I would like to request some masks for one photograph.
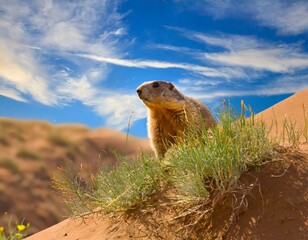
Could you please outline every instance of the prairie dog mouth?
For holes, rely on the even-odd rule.
[[[147,98],[144,98],[140,97],[141,100],[149,102],[151,101]]]
[[[138,97],[143,101],[149,101],[148,98],[142,96],[141,92],[139,95],[138,93]]]

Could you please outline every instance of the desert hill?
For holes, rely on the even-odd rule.
[[[257,118],[264,120],[266,124],[268,129],[270,129],[270,136],[274,137],[283,138],[287,133],[283,130],[284,124],[288,124],[292,125],[297,129],[301,131],[308,132],[308,89],[304,89],[303,91],[298,92],[286,99],[265,110],[257,115]],[[305,142],[304,136],[300,137],[301,142]]]
[[[65,218],[68,214],[65,208],[60,195],[51,187],[51,179],[58,170],[58,168],[68,168],[74,171],[95,172],[100,166],[108,164],[113,164],[117,161],[114,152],[129,158],[137,157],[142,151],[146,152],[150,151],[148,140],[136,138],[116,131],[108,129],[99,129],[93,130],[81,125],[59,125],[55,126],[47,122],[39,121],[25,121],[1,118],[0,121],[0,226],[6,225],[9,221],[14,222],[18,219],[20,221],[24,219],[31,224],[31,233],[36,232],[57,223]]]
[[[240,181],[252,184],[258,182],[247,197],[246,207],[239,212],[235,221],[231,226],[227,226],[228,232],[223,239],[267,239],[271,240],[278,239],[308,239],[308,198],[308,184],[307,180],[308,166],[308,158],[307,143],[302,143],[300,149],[294,150],[287,149],[279,152],[279,160],[265,164],[256,170],[252,170],[246,173],[241,177]],[[38,240],[42,239],[51,240],[59,240],[64,239],[69,240],[126,239],[131,239],[130,232],[140,231],[138,237],[143,240],[144,233],[141,224],[139,229],[130,229],[128,225],[127,230],[114,232],[110,231],[112,224],[109,220],[101,217],[91,216],[89,218],[83,219],[67,219],[58,224],[36,234],[28,238],[30,240]],[[296,121],[296,126],[301,129],[307,125],[307,114],[305,120],[303,113],[303,106],[308,107],[308,89],[297,93],[285,100],[266,110],[257,116],[262,118],[265,122],[269,131],[273,131],[272,126],[274,121],[278,123],[284,120],[286,115],[291,119]],[[229,210],[223,208],[213,219],[213,231],[217,227],[225,222],[230,215],[226,214]],[[282,128],[278,126],[274,131],[275,134],[281,134]]]

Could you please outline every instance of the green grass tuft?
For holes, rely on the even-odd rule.
[[[17,153],[17,156],[22,158],[36,160],[40,158],[40,155],[39,154],[35,152],[25,148],[21,148]]]
[[[48,141],[56,145],[63,147],[67,147],[71,145],[71,143],[68,139],[63,136],[59,134],[54,134],[56,133],[49,135],[48,137]]]
[[[90,181],[84,181],[76,175],[64,171],[61,177],[55,179],[55,184],[66,197],[74,215],[77,215],[84,211],[98,208],[106,212],[124,212],[135,207],[148,196],[160,190],[167,184],[173,189],[176,196],[171,197],[182,204],[191,204],[209,199],[212,191],[226,192],[235,187],[241,174],[251,166],[259,166],[265,158],[269,156],[273,147],[267,137],[264,123],[256,121],[252,112],[250,118],[245,117],[246,106],[243,106],[240,116],[235,116],[230,109],[225,109],[219,116],[219,124],[209,131],[205,130],[201,132],[192,126],[191,131],[185,133],[167,153],[165,159],[161,161],[148,156],[143,156],[133,164],[121,159],[119,166],[111,169],[101,169],[96,176],[92,176]]]
[[[2,167],[8,169],[12,173],[14,174],[19,173],[19,169],[17,164],[12,160],[8,158],[1,158],[0,161],[0,167]]]
[[[306,117],[305,105],[304,104],[302,105],[303,107],[304,123],[303,135],[305,139],[306,143],[308,143],[308,117]]]
[[[205,200],[209,198],[211,192],[218,191],[226,192],[235,187],[240,176],[250,166],[258,166],[271,152],[272,146],[267,138],[265,126],[262,122],[257,122],[252,113],[250,118],[246,118],[243,113],[238,117],[234,117],[229,108],[220,114],[219,119],[219,124],[214,128],[209,131],[204,130],[201,135],[198,131],[193,129],[184,135],[184,137],[178,140],[176,145],[171,149],[167,155],[166,160],[169,164],[170,168],[170,181],[175,187],[178,193],[178,199],[183,202],[191,203],[195,201]]]
[[[10,144],[9,139],[8,141],[8,137],[7,137],[0,135],[0,144],[7,146]]]
[[[160,186],[160,181],[163,177],[164,172],[161,163],[152,157],[144,155],[134,163],[130,163],[121,158],[119,166],[101,169],[96,176],[91,176],[87,182],[78,176],[78,175],[68,171],[63,171],[59,176],[54,179],[54,184],[63,194],[67,198],[67,203],[73,214],[77,215],[83,212],[98,208],[105,212],[112,212],[125,211],[132,208],[139,203],[146,197],[156,192]]]
[[[164,172],[161,164],[157,160],[147,156],[142,156],[138,161],[133,164],[122,160],[120,165],[110,171],[104,169],[100,171],[96,178],[96,191],[93,197],[93,202],[106,211],[125,211],[133,207],[142,201],[146,197],[156,192],[160,187],[160,179],[163,178]]]

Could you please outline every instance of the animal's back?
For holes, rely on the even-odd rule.
[[[217,122],[216,121],[209,109],[203,104],[199,101],[191,97],[186,96],[187,100],[197,108],[199,113],[199,119],[201,115],[201,119],[200,124],[206,125],[202,127],[204,127],[208,129],[216,125]],[[201,127],[203,126],[199,126]],[[197,119],[196,120],[197,122]]]

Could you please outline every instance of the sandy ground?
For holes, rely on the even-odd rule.
[[[108,239],[108,229],[109,225],[108,221],[93,217],[86,219],[67,219],[51,227],[32,236],[26,239],[48,240],[46,239],[58,240],[75,239],[75,240],[79,239],[80,240],[84,239],[93,240],[104,239]]]
[[[34,233],[53,225],[65,219],[68,215],[61,196],[53,189],[51,179],[59,172],[59,168],[68,168],[85,175],[89,172],[94,173],[100,166],[117,163],[115,152],[129,158],[133,158],[139,156],[142,151],[147,152],[151,152],[148,140],[144,139],[135,138],[119,132],[108,129],[90,129],[80,125],[52,125],[48,122],[36,121],[25,121],[0,118],[0,226],[7,226],[8,222],[22,221],[31,223],[30,233]]]
[[[267,239],[271,240],[278,239],[308,239],[308,145],[304,143],[305,139],[301,137],[302,143],[299,150],[293,151],[280,152],[280,161],[278,161],[266,164],[259,169],[246,173],[242,176],[240,181],[244,183],[255,182],[257,179],[258,184],[252,191],[247,198],[247,208],[242,210],[238,215],[236,221],[231,225],[227,234],[223,239]],[[83,221],[80,219],[67,219],[60,223],[36,234],[26,239],[29,240],[46,240],[63,239],[67,240],[104,239],[131,239],[127,231],[118,232],[116,235],[110,233],[111,222],[110,221],[91,216]],[[308,118],[308,89],[296,94],[266,110],[257,116],[265,121],[268,129],[271,129],[272,137],[282,133],[282,122],[287,119],[296,124],[296,128],[303,130]],[[226,220],[224,217],[228,217],[227,209],[222,211],[221,215],[217,218],[220,222]],[[306,120],[305,120],[303,108],[306,112]]]
[[[273,137],[283,138],[288,138],[288,133],[283,130],[284,124],[288,124],[289,126],[293,125],[295,129],[302,131],[306,130],[307,135],[308,133],[308,89],[299,92],[282,101],[260,113],[256,117],[264,120],[267,126],[267,129],[270,129],[270,135]],[[304,142],[305,140],[304,136],[300,137],[301,142]],[[306,125],[304,124],[306,120]]]

